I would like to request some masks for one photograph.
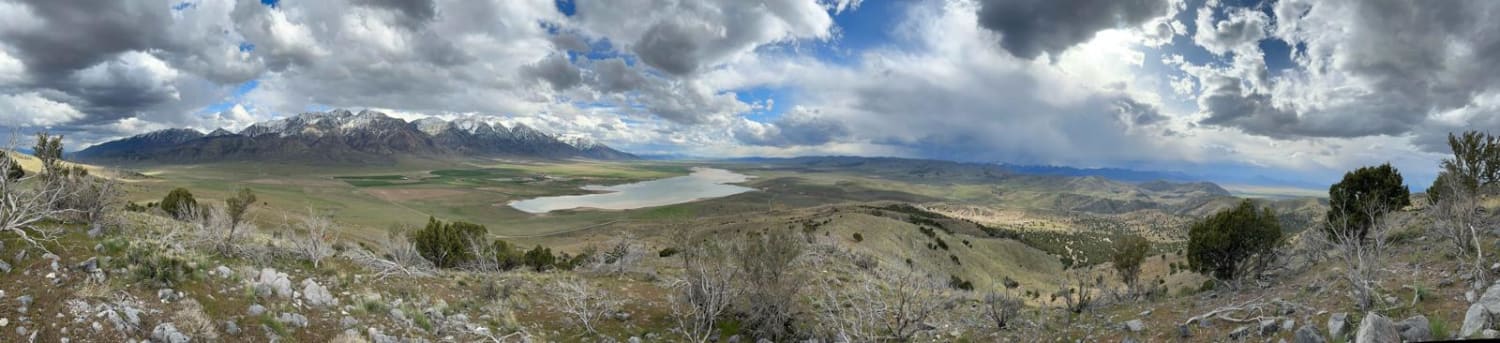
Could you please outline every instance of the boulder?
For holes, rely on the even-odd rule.
[[[1178,331],[1179,337],[1184,338],[1192,337],[1191,336],[1192,334],[1189,326],[1187,325],[1179,325],[1178,327]]]
[[[1422,315],[1416,315],[1403,320],[1395,325],[1402,339],[1409,342],[1418,342],[1431,340],[1430,324],[1427,318]]]
[[[1294,335],[1293,343],[1323,343],[1327,342],[1323,338],[1312,325],[1305,325],[1297,330]]]
[[[266,312],[266,308],[259,304],[252,304],[248,309],[248,314],[251,316],[258,316]]]
[[[319,307],[336,305],[337,302],[328,290],[314,281],[311,277],[302,282],[303,289],[302,294],[307,304]]]
[[[1348,314],[1344,312],[1330,314],[1328,325],[1328,332],[1331,337],[1343,337],[1348,326]]]
[[[290,297],[294,294],[287,274],[278,272],[274,269],[270,268],[266,268],[261,270],[258,276],[253,282],[253,286],[259,295],[264,296],[275,295],[285,297]]]
[[[1359,343],[1401,343],[1401,336],[1394,323],[1388,319],[1374,312],[1367,312],[1365,318],[1361,321],[1357,330],[1354,342]]]
[[[1500,283],[1489,287],[1478,299],[1477,303],[1483,305],[1488,312],[1489,313],[1500,313]]]
[[[11,272],[12,268],[11,265],[3,261],[0,261],[0,273],[7,273]]]
[[[1271,336],[1275,334],[1280,328],[1278,321],[1274,319],[1263,319],[1259,321],[1258,329],[1258,333],[1262,336]]]
[[[1136,320],[1131,320],[1124,323],[1124,328],[1131,332],[1141,332],[1145,329],[1145,325],[1140,319],[1134,319]]]
[[[190,338],[178,331],[173,323],[161,323],[152,330],[150,341],[154,343],[190,343]]]
[[[290,325],[300,328],[305,328],[308,324],[308,319],[304,316],[300,314],[296,313],[281,313],[277,320],[279,322]]]
[[[1477,303],[1470,306],[1464,317],[1463,324],[1459,333],[1459,337],[1471,337],[1477,332],[1486,329],[1489,319],[1489,313],[1483,305]]]

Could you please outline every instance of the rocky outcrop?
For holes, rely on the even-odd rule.
[[[1359,343],[1402,343],[1402,337],[1395,324],[1388,319],[1374,312],[1367,312],[1365,317],[1361,322],[1357,330],[1354,342]]]

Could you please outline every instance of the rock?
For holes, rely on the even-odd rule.
[[[372,327],[367,329],[367,334],[370,338],[373,343],[400,343],[400,339],[390,336],[384,335],[381,331],[377,329]]]
[[[252,304],[248,309],[247,313],[251,316],[258,316],[266,312],[266,308],[259,304]]]
[[[1280,327],[1276,319],[1263,319],[1259,321],[1258,331],[1261,336],[1270,336],[1275,334],[1280,328]]]
[[[1187,325],[1178,325],[1178,333],[1181,338],[1186,338],[1191,337],[1192,334],[1189,326]]]
[[[1241,326],[1229,332],[1229,338],[1232,340],[1237,340],[1242,339],[1248,336],[1250,328],[1247,326]]]
[[[224,330],[227,334],[232,335],[238,335],[241,331],[241,330],[237,323],[233,321],[224,321]]]
[[[407,319],[403,310],[395,308],[392,308],[389,312],[389,316],[394,320],[399,322],[403,322],[407,320]]]
[[[274,269],[270,268],[266,268],[261,270],[257,278],[253,284],[257,293],[262,296],[268,296],[273,294],[279,296],[290,297],[294,294],[287,274],[278,272]]]
[[[768,339],[762,338],[758,340],[757,339],[756,343],[774,343],[774,342]]]
[[[727,341],[727,343],[740,343],[741,339],[743,338],[739,335],[732,335]]]
[[[11,265],[3,261],[0,261],[0,273],[10,273],[12,269]]]
[[[642,343],[641,337],[633,336],[626,341],[629,343]]]
[[[2,328],[8,326],[9,322],[9,319],[7,318],[0,318],[0,328]]]
[[[1463,323],[1459,335],[1461,337],[1470,337],[1481,330],[1486,329],[1489,319],[1489,314],[1482,304],[1475,303],[1469,307],[1464,317]]]
[[[1488,312],[1489,313],[1500,313],[1500,285],[1492,285],[1478,299],[1477,303],[1483,305]]]
[[[229,268],[225,266],[221,265],[215,269],[215,274],[221,278],[228,278],[233,276],[234,272]]]
[[[1500,337],[1500,331],[1495,330],[1491,329],[1484,329],[1480,334],[1482,338],[1491,339],[1495,338]]]
[[[98,257],[92,257],[77,265],[77,269],[81,270],[87,273],[91,273],[98,270]]]
[[[171,302],[180,299],[181,295],[173,289],[159,289],[158,292],[158,296],[162,302]]]
[[[359,321],[354,318],[350,316],[344,316],[340,321],[341,327],[346,328],[351,328],[359,324]]]
[[[1294,335],[1293,343],[1324,343],[1326,342],[1322,336],[1310,325],[1305,325],[1297,330]]]
[[[314,281],[311,277],[302,281],[302,295],[307,304],[319,307],[336,305],[337,302],[328,290]]]
[[[21,307],[27,307],[31,304],[33,303],[33,297],[29,295],[24,295],[17,297],[17,301],[20,303]]]
[[[1474,303],[1477,299],[1477,297],[1476,293],[1472,290],[1467,290],[1465,293],[1465,300],[1470,303]]]
[[[191,341],[187,336],[178,331],[172,323],[161,323],[152,330],[151,337],[151,342],[158,343],[187,343]]]
[[[1145,325],[1140,319],[1134,319],[1136,320],[1131,320],[1124,323],[1124,328],[1131,332],[1141,332],[1145,329]]]
[[[1418,342],[1431,340],[1430,324],[1427,318],[1422,315],[1416,315],[1403,320],[1395,325],[1402,339],[1409,342]]]
[[[1354,342],[1359,343],[1401,343],[1401,336],[1395,325],[1388,319],[1376,313],[1368,312],[1361,322],[1357,330]]]
[[[288,313],[282,312],[276,321],[286,324],[301,328],[307,327],[308,323],[308,319],[304,316],[300,314],[294,313]]]
[[[1341,337],[1345,336],[1345,331],[1348,325],[1348,315],[1344,312],[1340,312],[1331,314],[1327,325],[1329,334],[1332,337]]]

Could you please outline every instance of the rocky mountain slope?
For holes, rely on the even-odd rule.
[[[236,133],[221,129],[205,134],[189,129],[168,129],[95,145],[74,154],[75,159],[98,162],[138,162],[183,163],[258,160],[359,164],[393,162],[396,157],[406,155],[430,157],[455,156],[496,156],[556,159],[578,158],[608,160],[637,159],[634,155],[616,150],[583,137],[550,134],[519,124],[509,127],[496,122],[470,118],[448,121],[432,118],[410,122],[375,111],[354,112],[341,109],[327,112],[304,113],[293,117],[254,124]]]

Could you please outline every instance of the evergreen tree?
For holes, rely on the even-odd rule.
[[[1334,230],[1354,230],[1354,237],[1364,239],[1373,220],[1387,212],[1397,210],[1410,205],[1409,191],[1403,183],[1402,177],[1398,170],[1387,163],[1379,166],[1359,168],[1345,174],[1341,182],[1331,186],[1329,193],[1330,209],[1327,214],[1327,223],[1325,227],[1330,235],[1338,233]]]
[[[1258,210],[1249,200],[1245,200],[1235,207],[1219,212],[1193,224],[1189,230],[1189,240],[1187,250],[1187,258],[1192,270],[1209,275],[1220,280],[1229,280],[1257,272],[1263,260],[1257,260],[1267,257],[1282,241],[1282,231],[1275,214],[1270,209]]]

